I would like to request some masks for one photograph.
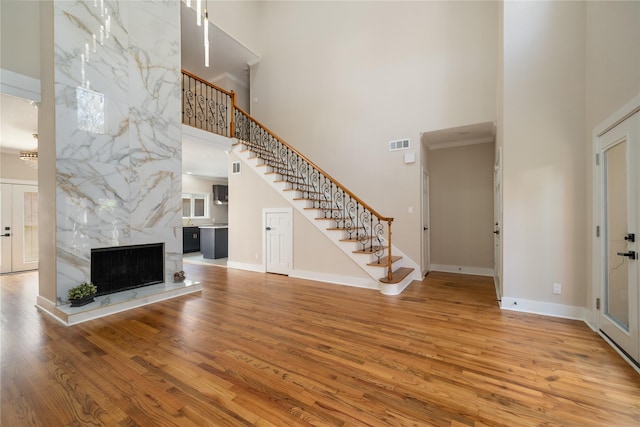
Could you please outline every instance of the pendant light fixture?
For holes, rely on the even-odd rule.
[[[205,67],[209,67],[209,26],[208,11],[205,6],[204,21],[204,44],[205,56],[204,63]]]
[[[203,35],[204,53],[204,63],[205,67],[209,67],[210,50],[209,35],[209,29],[208,6],[208,0],[205,0],[204,11],[203,14],[203,9],[202,0],[196,0],[196,22],[197,26],[202,26],[202,21],[204,21]],[[191,8],[191,0],[184,0],[187,7]]]

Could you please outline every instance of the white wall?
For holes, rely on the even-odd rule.
[[[258,41],[261,37],[258,24],[262,18],[261,12],[263,1],[240,1],[231,0],[227,1],[212,1],[208,3],[210,21],[252,51],[259,54],[258,45]]]
[[[40,78],[40,56],[39,7],[39,1],[10,0],[1,0],[0,5],[0,67],[27,76],[38,79]]]
[[[431,261],[432,269],[436,270],[440,266],[455,267],[455,271],[471,271],[489,273],[493,270],[493,183],[494,146],[492,142],[458,147],[434,150],[430,151],[429,165],[430,181],[430,211]],[[443,271],[452,271],[451,267]]]
[[[418,159],[421,159],[420,132],[496,120],[497,23],[497,2],[263,2],[257,51],[261,56],[260,63],[252,69],[252,114],[383,215],[393,217],[394,244],[420,265],[421,251],[421,224],[420,163],[403,164],[402,152],[388,152],[388,140],[409,137]]]
[[[234,91],[236,95],[236,104],[243,110],[248,112],[250,107],[249,92],[249,88],[240,82],[228,73],[224,73],[224,74],[215,79],[210,82],[228,91]]]
[[[504,2],[504,75],[503,102],[504,206],[503,239],[504,273],[503,282],[504,296],[511,300],[527,300],[581,307],[585,306],[586,244],[587,178],[584,159],[588,149],[585,143],[585,4],[581,2]],[[553,282],[562,283],[562,295],[553,295],[552,289]]]
[[[2,152],[0,155],[0,179],[7,180],[7,179],[18,180],[33,181],[37,182],[38,176],[38,171],[19,158],[19,154]]]

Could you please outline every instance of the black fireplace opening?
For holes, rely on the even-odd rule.
[[[150,244],[91,249],[91,281],[97,288],[97,295],[103,295],[164,282],[164,243]]]

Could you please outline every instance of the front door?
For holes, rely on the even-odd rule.
[[[283,210],[279,211],[265,211],[265,215],[264,219],[265,225],[265,246],[266,272],[275,273],[288,275],[292,268],[292,215],[291,210]]]
[[[0,258],[0,272],[4,273],[38,269],[38,200],[37,185],[1,184],[0,193],[0,246],[1,253]]]
[[[600,297],[599,328],[620,348],[636,362],[640,362],[640,321],[638,314],[640,304],[638,271],[640,263],[638,255],[640,237],[637,218],[639,212],[640,192],[638,169],[640,165],[640,112],[635,114],[600,137],[598,141],[598,151],[601,166],[599,170],[601,210],[600,217],[601,231],[600,248],[602,267],[601,271],[602,289]]]

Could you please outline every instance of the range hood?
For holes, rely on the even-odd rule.
[[[213,185],[213,203],[219,205],[228,204],[228,186],[226,185],[219,185],[215,184],[217,185]]]

